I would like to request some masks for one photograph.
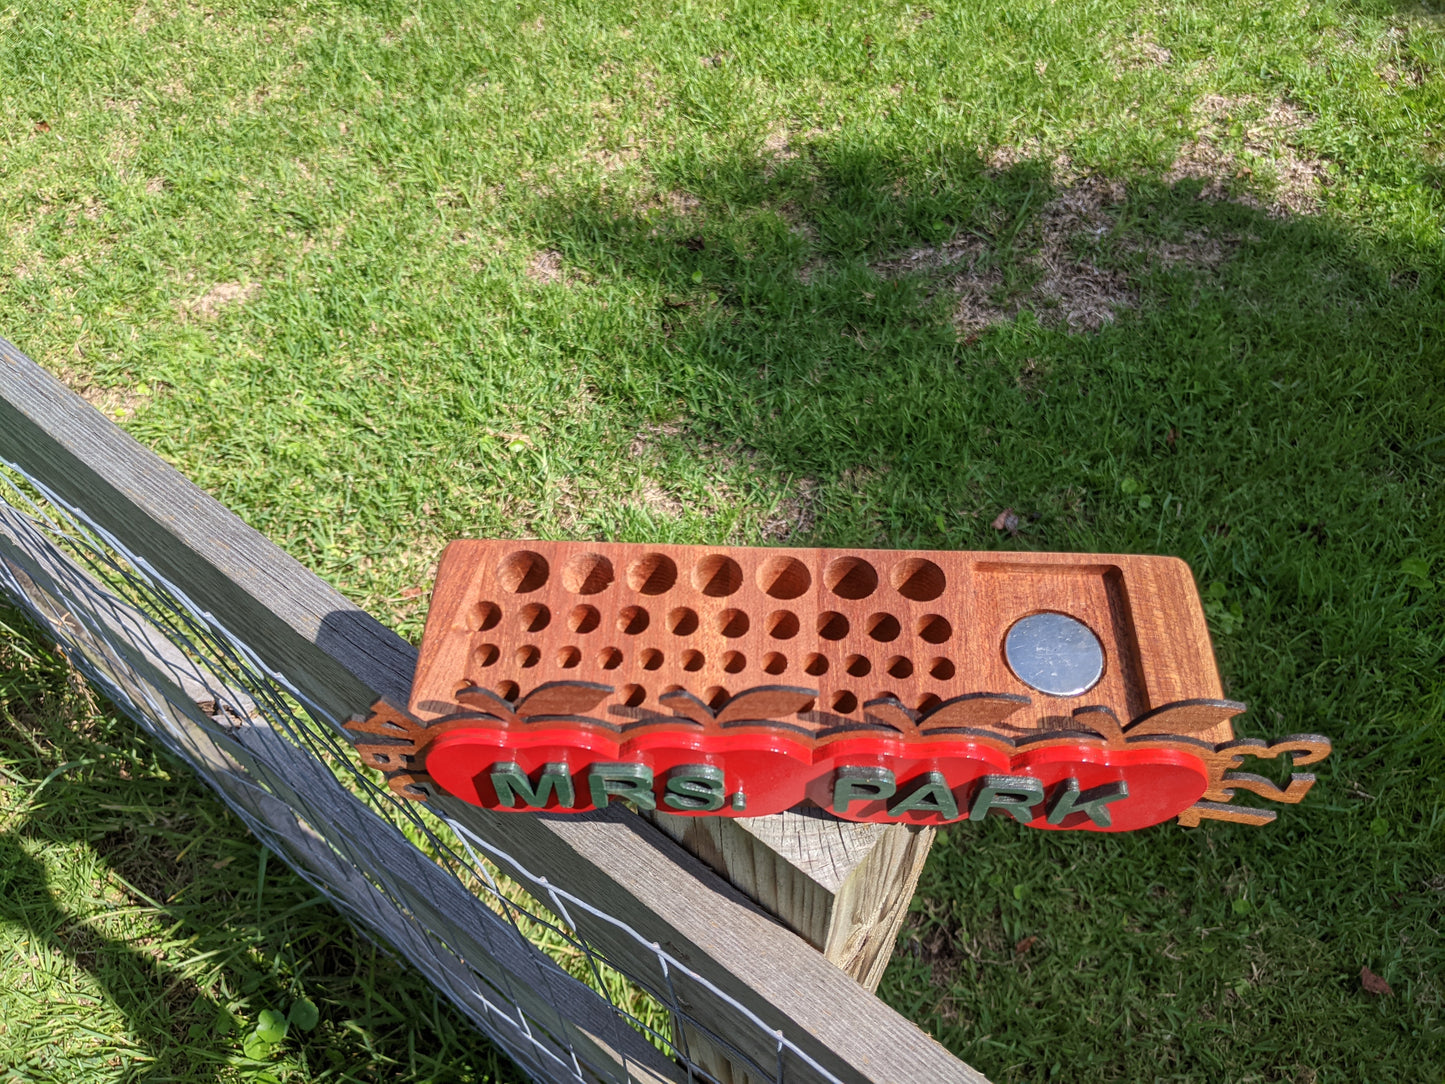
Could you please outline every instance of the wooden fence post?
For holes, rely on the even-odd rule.
[[[930,827],[842,822],[819,811],[795,810],[768,817],[740,819],[683,817],[657,812],[651,818],[661,829],[801,937],[869,991],[875,990],[884,972],[936,830]],[[730,1060],[721,1048],[690,1028],[683,1029],[690,1056],[723,1084],[762,1084],[754,1076]]]
[[[768,817],[741,819],[682,817],[664,813],[653,814],[658,826],[871,992],[878,987],[936,831],[932,827],[842,822],[816,810],[800,809]]]

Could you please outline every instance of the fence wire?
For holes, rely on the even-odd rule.
[[[340,724],[227,630],[223,615],[205,613],[146,561],[17,465],[0,460],[0,589],[58,641],[84,674],[153,738],[189,764],[261,841],[367,934],[411,962],[530,1077],[539,1082],[687,1081],[691,1084],[720,1084],[719,1051],[753,1081],[784,1084],[789,1062],[807,1066],[816,1079],[838,1081],[832,1073],[724,991],[630,927],[625,916],[611,914],[529,872],[523,856],[507,854],[467,826],[398,798],[360,767]],[[679,976],[707,989],[758,1031],[748,1048],[774,1050],[776,1060],[764,1065],[681,1004],[672,983]],[[577,934],[571,915],[583,912],[633,939],[655,958],[661,984],[619,966]]]

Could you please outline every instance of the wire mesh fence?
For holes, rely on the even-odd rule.
[[[5,462],[0,480],[0,588],[56,639],[79,669],[148,733],[202,776],[253,833],[347,916],[415,965],[528,1074],[539,1081],[718,1080],[688,1049],[689,1037],[721,1050],[752,1079],[781,1082],[793,1058],[827,1081],[839,1079],[696,971],[632,930],[624,916],[613,915],[529,872],[524,856],[508,854],[463,823],[399,799],[358,765],[338,720],[263,661],[215,615],[206,612],[120,541],[14,463]],[[763,1033],[777,1058],[765,1065],[682,1004],[670,979],[682,974],[730,1002]],[[578,933],[572,915],[580,910],[634,938],[655,960],[662,987],[614,962]],[[515,876],[503,879],[498,861]]]

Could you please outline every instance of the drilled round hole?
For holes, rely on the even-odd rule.
[[[859,705],[856,695],[850,691],[844,690],[834,694],[831,701],[831,707],[834,712],[842,714],[847,714],[855,711]]]
[[[901,626],[896,617],[887,613],[878,613],[869,616],[865,625],[868,635],[877,642],[890,642],[896,639],[901,631]]]
[[[476,647],[473,653],[473,659],[476,666],[484,668],[495,664],[501,654],[498,645],[491,643],[485,643]]]
[[[750,620],[746,612],[738,609],[727,609],[718,614],[718,628],[722,635],[729,638],[737,638],[747,633],[750,625]]]
[[[518,624],[522,631],[529,633],[537,633],[545,629],[551,620],[551,613],[548,607],[540,603],[530,603],[522,608],[518,614]]]
[[[768,634],[773,638],[783,640],[790,639],[797,635],[800,628],[800,623],[796,614],[785,610],[779,610],[771,613],[766,619],[765,628]]]
[[[716,711],[725,705],[730,697],[727,690],[719,686],[712,686],[705,690],[703,698],[710,708]]]
[[[758,568],[756,579],[759,588],[769,596],[782,600],[794,599],[808,591],[811,585],[811,575],[807,566],[799,558],[783,555],[775,555],[765,560]]]
[[[580,650],[574,646],[567,646],[560,649],[557,654],[557,665],[563,669],[569,669],[576,668],[580,663],[582,655]]]
[[[692,581],[695,588],[703,594],[713,597],[723,597],[733,594],[741,587],[743,579],[741,568],[736,561],[724,555],[714,554],[702,558],[692,569]]]
[[[926,642],[934,644],[942,643],[948,640],[952,634],[952,627],[949,621],[940,615],[928,614],[919,619],[917,629],[918,636]]]
[[[817,624],[818,635],[824,639],[834,641],[841,640],[848,634],[850,626],[846,617],[839,613],[830,611],[826,611],[818,615]]]
[[[947,583],[945,574],[939,566],[925,558],[911,557],[900,562],[891,569],[890,580],[895,590],[904,597],[916,602],[924,602],[936,599],[944,592]]]
[[[568,624],[571,631],[580,634],[585,634],[595,630],[600,625],[600,613],[596,607],[586,604],[581,604],[574,608],[569,616]]]
[[[509,554],[498,564],[497,575],[498,581],[505,590],[515,593],[528,593],[541,587],[546,581],[550,572],[547,560],[540,554],[532,551],[520,550]]]
[[[844,660],[844,669],[850,676],[859,677],[865,676],[872,670],[872,663],[866,656],[854,654],[847,656]]]
[[[909,658],[902,656],[894,656],[885,663],[885,670],[890,676],[900,679],[906,679],[914,673],[914,665]]]
[[[501,618],[501,609],[496,603],[489,601],[482,601],[477,604],[474,615],[475,625],[478,631],[487,631],[496,626]]]
[[[519,694],[520,690],[516,682],[510,681],[503,681],[494,686],[493,691],[503,699],[509,702],[515,702]]]
[[[659,669],[665,660],[662,650],[648,648],[642,651],[639,655],[640,664],[644,670],[651,671]]]
[[[731,674],[739,673],[746,667],[746,658],[741,652],[729,651],[722,656],[722,667],[724,671]]]
[[[930,693],[922,696],[919,700],[917,704],[916,710],[920,712],[927,712],[933,710],[942,702],[941,698],[937,695]]]
[[[635,684],[628,684],[621,687],[619,695],[623,704],[629,707],[638,707],[646,700],[646,691],[642,686]]]
[[[669,612],[666,621],[666,628],[676,636],[689,636],[697,630],[699,623],[698,614],[689,607],[678,607]]]
[[[681,658],[681,665],[683,670],[687,672],[695,672],[701,669],[704,665],[705,659],[701,652],[694,650],[690,650],[684,652]]]
[[[769,675],[778,675],[786,671],[788,659],[783,655],[776,652],[772,652],[765,655],[762,662],[762,670]]]
[[[523,645],[516,650],[515,655],[516,664],[523,669],[536,666],[540,659],[541,654],[540,649],[533,645]]]
[[[936,657],[929,664],[929,676],[940,681],[952,680],[956,672],[955,664],[949,659],[945,657]]]
[[[639,606],[629,606],[623,608],[618,615],[617,627],[620,632],[629,635],[636,635],[644,631],[649,626],[650,618],[647,610]]]
[[[883,699],[898,700],[896,693],[890,690],[883,690],[874,694],[873,699]]]
[[[570,592],[583,595],[591,595],[604,591],[614,580],[614,571],[611,561],[603,555],[592,553],[576,554],[568,560],[563,572],[563,586]]]
[[[627,583],[633,591],[646,595],[659,595],[667,592],[675,585],[677,577],[677,568],[675,563],[670,557],[660,553],[650,553],[639,558],[630,565],[627,572]]]
[[[877,572],[870,563],[860,558],[848,556],[836,558],[828,565],[824,577],[825,584],[829,590],[840,597],[855,600],[868,597],[876,590],[878,582]]]
[[[602,648],[597,657],[597,665],[604,670],[613,670],[620,666],[623,660],[623,653],[615,647]]]
[[[819,676],[826,673],[829,668],[829,662],[823,655],[814,653],[807,656],[803,665],[804,672],[812,676]]]

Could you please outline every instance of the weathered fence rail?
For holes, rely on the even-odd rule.
[[[53,632],[118,704],[194,767],[262,838],[355,921],[402,952],[532,1076],[541,1081],[704,1081],[725,1078],[798,1082],[979,1081],[983,1079],[648,821],[617,807],[594,815],[557,817],[492,814],[450,799],[433,804],[439,822],[428,823],[353,768],[337,724],[383,697],[406,702],[416,651],[76,397],[4,340],[0,340],[0,454],[10,471],[0,503],[0,585]],[[499,866],[556,917],[590,960],[618,969],[660,1001],[673,1019],[671,1036],[658,1035],[556,965],[526,938],[478,857]],[[815,941],[832,937],[848,912],[898,914],[898,900],[851,899],[834,914],[812,902],[796,927],[819,926]],[[891,836],[885,862],[916,871],[921,847]],[[886,954],[876,936],[854,972],[875,982]],[[437,863],[408,839],[401,829],[425,833],[447,860]]]

